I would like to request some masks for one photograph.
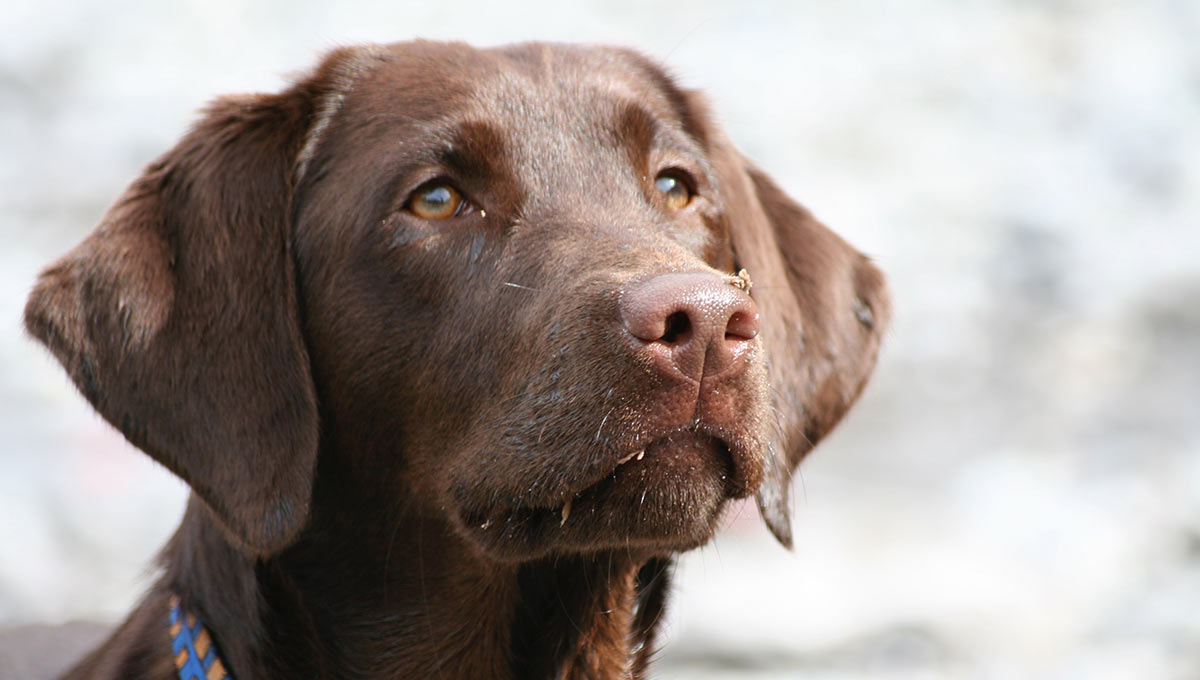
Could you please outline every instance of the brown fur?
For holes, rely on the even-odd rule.
[[[115,635],[67,676],[74,678],[170,678],[165,601],[174,592],[206,622],[236,678],[642,678],[663,610],[672,554],[707,542],[730,499],[755,494],[771,531],[789,545],[788,486],[794,467],[856,399],[872,369],[890,309],[881,273],[744,159],[713,124],[698,94],[677,88],[658,66],[627,50],[531,44],[479,51],[463,45],[418,42],[336,50],[313,72],[283,93],[219,99],[177,146],[149,167],[81,244],[43,273],[25,311],[28,330],[54,352],[93,406],[132,442],[188,482],[194,493],[180,529],[162,554],[165,575]],[[759,314],[757,338],[737,338],[732,369],[683,378],[622,328],[632,292],[661,274],[684,271],[726,278],[745,268],[749,276],[721,296]],[[420,220],[402,207],[414,188],[439,175],[450,179],[480,210],[443,223]],[[672,213],[653,188],[657,171],[679,167],[696,183],[692,205]],[[639,449],[646,460],[617,463]]]

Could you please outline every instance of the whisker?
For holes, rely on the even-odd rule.
[[[796,473],[800,480],[800,484],[802,491],[803,504],[807,507],[808,505],[808,500],[806,482],[804,475],[804,470],[802,466],[797,468]],[[788,509],[792,511],[792,508]],[[794,501],[792,501],[793,505]]]
[[[604,426],[608,418],[613,412],[614,409],[609,409],[609,410],[602,419],[602,420],[597,430],[594,440],[595,442],[599,442],[601,438],[601,433]]]
[[[535,288],[514,283],[510,282],[503,282],[504,286],[535,292],[547,292],[542,289]]]

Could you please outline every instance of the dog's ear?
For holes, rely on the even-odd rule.
[[[290,218],[294,166],[303,146],[326,67],[283,93],[218,99],[177,146],[147,168],[82,243],[42,273],[24,311],[27,330],[50,348],[93,407],[133,443],[186,481],[236,540],[257,556],[271,555],[290,543],[307,521],[318,445],[318,420],[315,391],[301,326],[291,245]]]
[[[871,262],[790,198],[770,178],[746,160],[719,131],[713,130],[708,135],[733,246],[736,267],[746,268],[753,282],[751,293],[761,310],[761,325],[779,430],[773,439],[763,483],[756,496],[763,519],[783,545],[791,546],[789,495],[791,475],[798,463],[838,422],[863,389],[873,369],[883,333],[890,316],[890,301],[883,275]]]

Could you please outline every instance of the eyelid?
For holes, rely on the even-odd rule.
[[[699,193],[699,182],[695,174],[686,168],[676,164],[664,165],[654,176],[655,180],[665,176],[672,177],[682,182],[692,195]]]
[[[706,163],[697,159],[692,153],[668,150],[656,154],[655,162],[650,164],[650,168],[657,168],[651,178],[651,182],[666,172],[682,180],[693,196],[698,197],[705,197],[711,194],[714,180],[711,167]]]
[[[427,165],[423,164],[414,169],[408,169],[402,172],[402,176],[398,177],[393,189],[393,195],[400,198],[399,205],[404,205],[419,191],[438,182],[445,183],[456,190],[465,197],[468,193],[460,189],[462,185],[447,168],[435,163]]]

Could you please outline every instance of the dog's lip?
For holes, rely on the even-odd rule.
[[[747,460],[751,453],[733,439],[702,425],[669,429],[645,438],[639,444],[622,448],[625,453],[616,455],[614,463],[604,473],[586,481],[568,494],[568,499],[582,495],[592,488],[612,477],[628,465],[653,465],[657,457],[665,454],[672,445],[686,446],[704,442],[714,445],[718,448],[724,464],[727,468],[728,478],[733,493],[740,491],[747,485],[745,472]]]
[[[587,479],[553,498],[517,504],[491,506],[471,515],[467,522],[485,531],[498,523],[502,523],[514,517],[554,513],[556,524],[564,524],[568,521],[576,502],[594,496],[599,489],[613,483],[626,466],[653,465],[657,456],[668,455],[670,447],[715,446],[724,468],[723,478],[727,496],[733,498],[743,497],[752,492],[745,472],[752,452],[735,439],[726,437],[703,426],[694,425],[668,430],[643,439],[644,443],[617,449],[622,452],[611,454],[611,465],[600,468],[604,471]]]

